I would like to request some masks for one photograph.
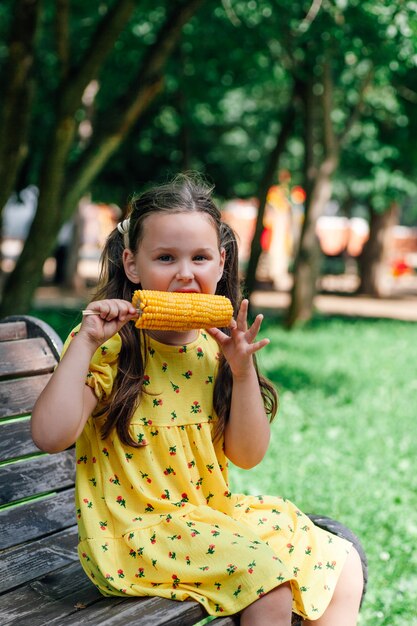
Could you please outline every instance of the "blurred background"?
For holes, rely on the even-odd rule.
[[[105,236],[126,212],[129,198],[151,181],[161,181],[181,170],[199,170],[216,186],[216,196],[226,219],[235,227],[240,239],[241,266],[247,295],[258,289],[286,293],[286,326],[311,318],[317,290],[383,297],[416,292],[417,244],[416,124],[417,34],[415,2],[312,0],[288,3],[280,0],[190,0],[186,1],[82,0],[5,0],[0,7],[0,99],[1,315],[28,311],[39,287],[52,284],[87,297],[97,278],[97,262]]]
[[[162,182],[180,171],[199,170],[215,188],[215,196],[225,219],[237,230],[242,280],[253,310],[265,313],[264,331],[272,341],[259,357],[262,368],[280,389],[281,407],[268,457],[249,475],[232,467],[232,479],[241,491],[283,493],[306,511],[333,516],[350,526],[362,539],[369,557],[370,583],[360,622],[361,626],[417,626],[417,473],[415,465],[417,386],[415,360],[417,303],[417,4],[414,0],[35,0],[1,0],[0,9],[0,189],[1,228],[0,317],[29,312],[49,321],[63,338],[77,322],[97,283],[100,253],[107,234],[126,214],[130,198],[152,182]]]

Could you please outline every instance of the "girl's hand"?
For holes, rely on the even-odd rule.
[[[91,302],[86,309],[95,313],[93,314],[85,314],[78,335],[85,338],[94,345],[99,346],[108,339],[118,332],[124,324],[133,319],[137,318],[137,312],[134,306],[130,302],[120,299],[108,299]]]
[[[241,304],[236,320],[232,320],[230,327],[232,332],[230,337],[216,328],[207,329],[207,331],[217,342],[221,348],[224,355],[229,364],[234,378],[244,378],[253,366],[253,362],[252,355],[270,343],[269,339],[265,338],[259,341],[255,341],[257,335],[260,329],[263,318],[262,314],[257,315],[252,325],[248,328],[247,322],[248,304],[248,300],[244,299]]]

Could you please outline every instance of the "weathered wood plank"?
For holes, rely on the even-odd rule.
[[[74,451],[68,450],[58,454],[50,455],[44,455],[25,461],[8,464],[0,468],[0,483],[2,487],[0,493],[0,504],[5,504],[38,494],[54,491],[70,487],[74,484],[75,476]]]
[[[6,341],[23,339],[27,338],[27,329],[25,321],[17,321],[10,323],[0,323],[0,341]]]
[[[56,360],[44,338],[34,338],[15,341],[10,341],[0,342],[0,376],[10,378],[19,376],[46,373],[52,371],[56,364]]]
[[[30,619],[30,626],[42,626],[46,624],[53,624],[78,626],[85,624],[108,624],[112,626],[123,626],[128,622],[132,626],[156,626],[165,624],[191,626],[205,616],[205,610],[195,602],[176,602],[159,598],[104,598],[87,578],[78,561],[25,586],[14,590],[0,597],[0,613],[2,617],[2,626],[20,626],[25,618]],[[77,609],[76,605],[85,605],[85,609]]]
[[[162,626],[166,625],[175,626],[192,626],[207,615],[201,605],[193,601],[177,602],[156,597],[146,599],[140,598],[119,599],[115,598],[108,599],[104,602],[97,603],[64,619],[53,620],[49,623],[70,626],[98,626],[123,626],[127,623],[131,626]]]
[[[3,626],[10,625],[19,626],[27,621],[30,626],[42,626],[49,623],[52,619],[59,620],[71,614],[77,615],[75,605],[83,605],[87,607],[97,601],[107,601],[90,582],[83,571],[79,562],[77,561],[44,576],[39,580],[29,583],[0,596],[0,613]]]
[[[102,624],[101,618],[103,614],[109,618],[108,623],[112,626],[123,626],[126,622],[125,603],[129,616],[129,623],[133,626],[153,626],[166,624],[191,625],[205,616],[204,610],[197,603],[191,602],[180,603],[156,598],[137,598],[125,600],[121,598],[104,598],[88,580],[77,561],[38,580],[0,596],[0,614],[2,618],[2,626],[20,626],[26,622],[32,626],[44,626],[44,624],[65,624],[77,626],[87,623]],[[215,626],[237,626],[240,620],[236,617],[220,618],[214,621]],[[86,607],[80,610],[79,606]]]
[[[17,421],[5,424],[0,424],[0,461],[7,461],[19,457],[39,452],[32,440],[30,430],[30,418],[22,418]]]
[[[15,324],[17,322],[25,324],[27,336],[28,338],[41,337],[45,339],[53,354],[57,361],[59,360],[62,349],[62,341],[54,329],[50,325],[38,318],[26,315],[18,315],[14,316],[9,316],[1,320],[1,323]]]
[[[74,488],[11,508],[0,510],[0,549],[2,550],[18,544],[43,537],[52,533],[72,526],[76,524],[74,494]]]
[[[7,418],[27,414],[31,412],[35,402],[43,389],[51,377],[50,373],[18,379],[13,379],[0,381],[0,418]]]
[[[233,615],[235,616],[229,616],[213,620],[213,621],[209,623],[215,626],[237,626],[240,624],[240,620],[238,615]]]
[[[76,550],[78,539],[77,529],[75,526],[51,536],[19,546],[2,552],[0,560],[0,593],[13,589],[29,581],[35,580],[55,570],[78,560],[77,550]]]
[[[2,626],[22,626],[27,618],[29,626],[40,626],[50,624],[79,626],[85,624],[108,624],[112,626],[124,626],[127,622],[133,626],[155,626],[165,624],[175,624],[183,626],[190,626],[204,617],[205,613],[201,606],[194,602],[177,602],[156,598],[104,598],[88,580],[78,561],[25,586],[0,597],[0,613],[2,617]],[[85,609],[76,609],[77,605],[85,605]]]

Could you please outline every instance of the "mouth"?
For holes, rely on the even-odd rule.
[[[174,291],[177,293],[198,293],[198,291],[193,289],[179,289]]]

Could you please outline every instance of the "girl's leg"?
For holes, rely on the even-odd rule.
[[[303,625],[320,626],[356,626],[359,610],[363,587],[363,574],[361,562],[358,552],[352,547],[338,581],[331,602],[322,617],[314,621],[304,621]]]
[[[291,622],[292,608],[292,595],[291,588],[289,583],[285,583],[272,590],[264,596],[257,600],[242,611],[240,621],[240,626],[290,626]]]

